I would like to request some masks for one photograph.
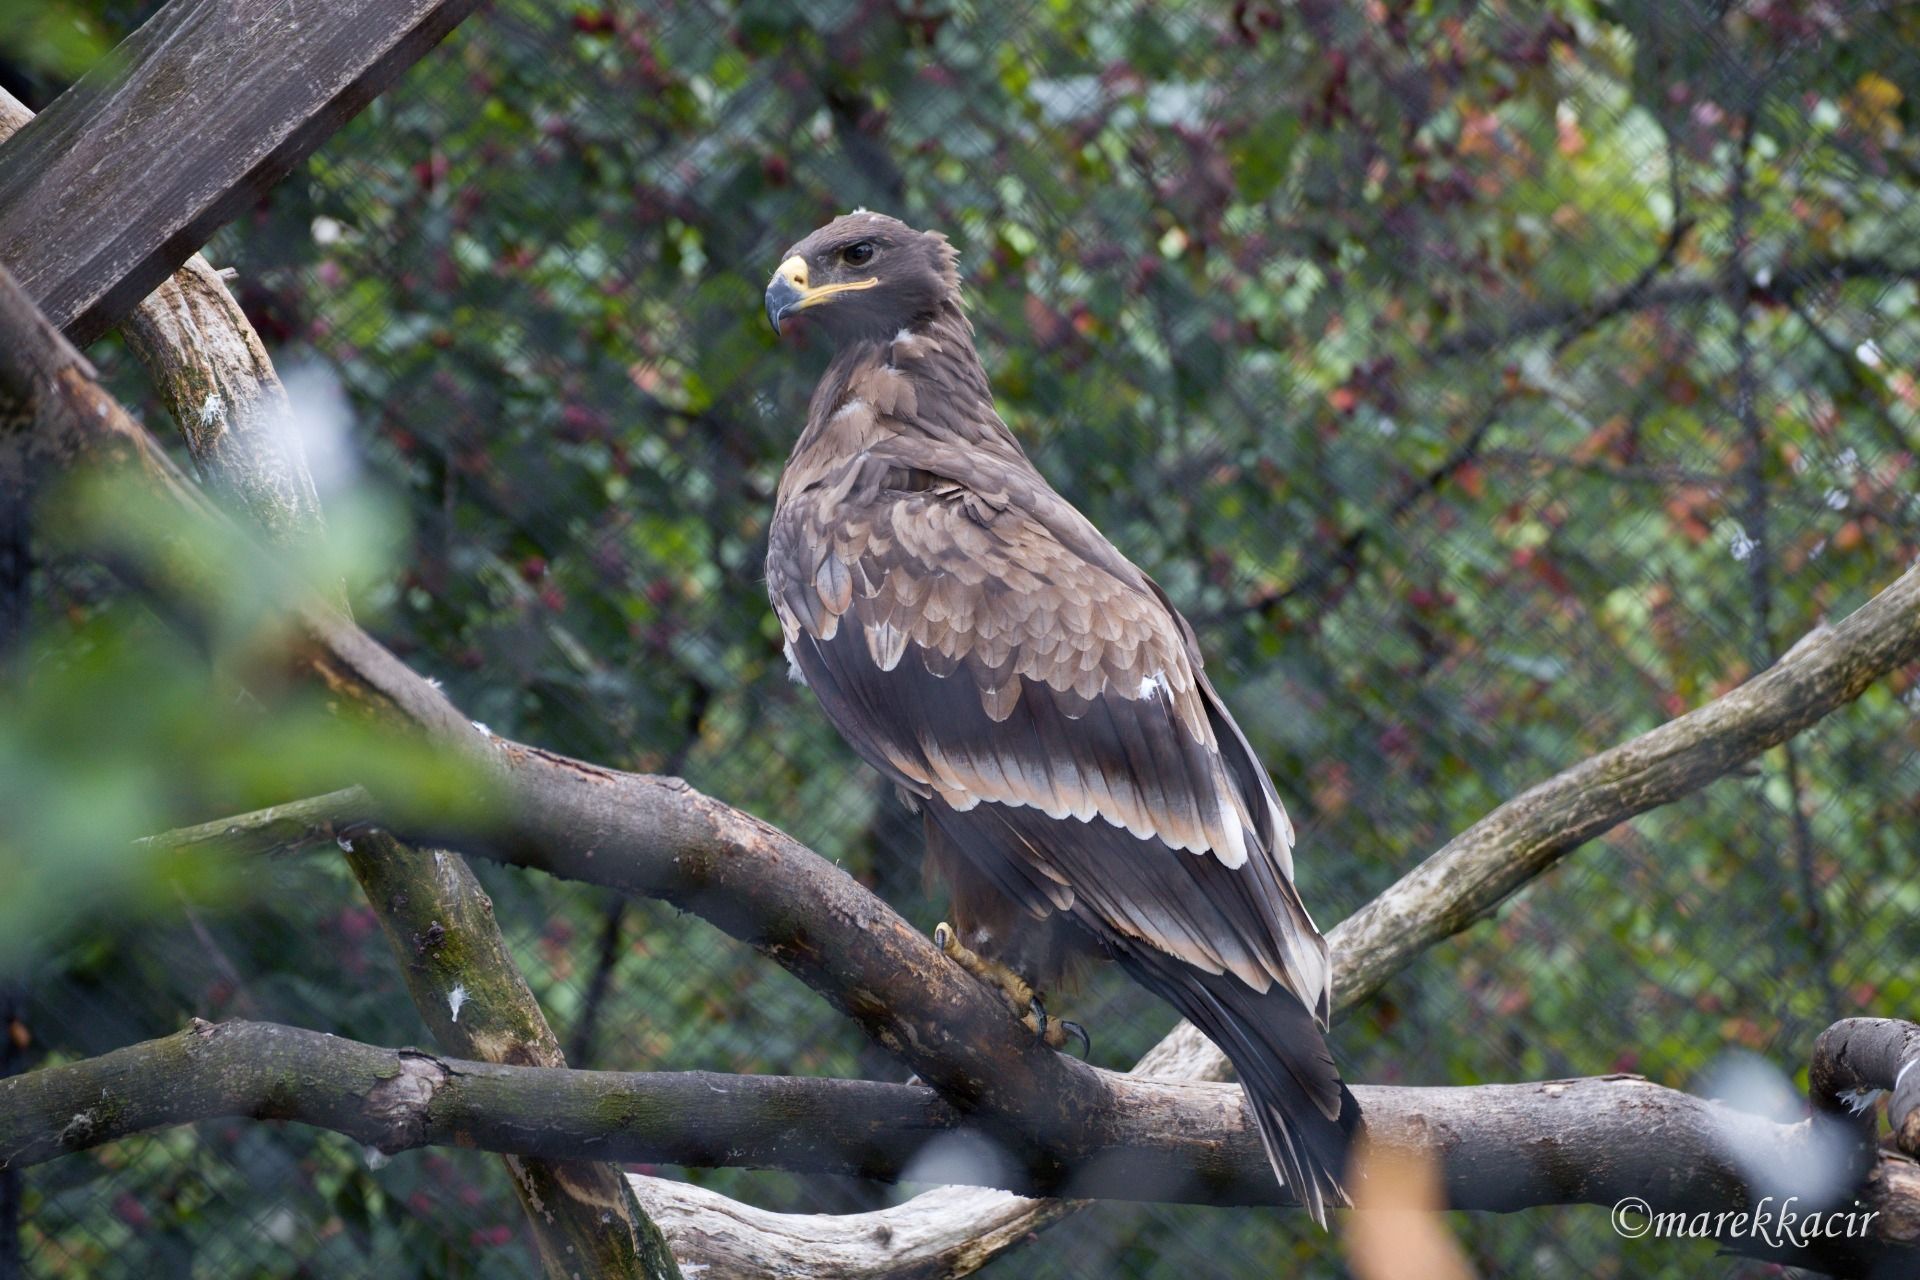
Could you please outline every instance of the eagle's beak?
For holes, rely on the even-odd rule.
[[[766,290],[765,302],[768,319],[776,334],[780,333],[784,317],[805,305],[808,296],[807,285],[808,273],[805,261],[797,256],[785,261],[775,273]]]
[[[812,288],[809,284],[807,263],[802,257],[794,256],[782,263],[766,289],[765,300],[768,317],[776,333],[780,333],[784,317],[816,305],[840,294],[874,288],[881,281],[876,277],[829,283]]]

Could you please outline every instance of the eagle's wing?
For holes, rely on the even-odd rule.
[[[784,500],[771,532],[768,583],[791,657],[840,731],[864,758],[904,789],[960,814],[988,805],[1028,811],[1016,822],[990,824],[1016,857],[999,886],[1038,915],[1069,910],[1118,937],[1214,974],[1231,973],[1257,992],[1279,982],[1325,1025],[1330,988],[1326,948],[1291,883],[1291,829],[1270,780],[1206,679],[1191,632],[1160,591],[1018,457],[926,441],[885,440]],[[1042,842],[1020,835],[1038,814],[1106,827],[1106,835],[1062,824]]]

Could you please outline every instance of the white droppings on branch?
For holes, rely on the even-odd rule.
[[[461,1010],[470,997],[465,985],[457,982],[447,997],[451,1014],[451,1021],[457,1023]]]

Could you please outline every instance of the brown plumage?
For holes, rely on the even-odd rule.
[[[837,219],[793,247],[766,293],[774,327],[802,313],[837,347],[780,483],[766,568],[790,660],[849,744],[923,814],[931,863],[952,885],[955,923],[965,944],[1045,985],[1075,950],[1104,952],[1194,1022],[1236,1064],[1278,1177],[1323,1224],[1325,1204],[1347,1202],[1340,1180],[1360,1114],[1323,1041],[1330,996],[1327,949],[1292,885],[1292,831],[1271,781],[1207,679],[1193,632],[1158,587],[1045,482],[997,414],[960,300],[954,254],[944,237],[861,211]]]

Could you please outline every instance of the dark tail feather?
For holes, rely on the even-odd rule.
[[[1341,1079],[1321,1031],[1306,1008],[1291,993],[1277,986],[1262,994],[1230,975],[1214,976],[1182,967],[1137,961],[1132,966],[1143,983],[1171,1002],[1230,1059],[1239,1075],[1270,1160],[1279,1179],[1324,1229],[1327,1206],[1343,1207],[1352,1203],[1344,1185],[1350,1147],[1363,1126],[1359,1105]]]

